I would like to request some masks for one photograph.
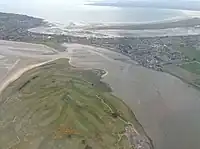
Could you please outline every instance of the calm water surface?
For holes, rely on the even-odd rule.
[[[42,5],[40,7],[36,5],[20,5],[19,7],[8,5],[10,4],[1,4],[1,1],[0,3],[0,11],[27,14],[32,16],[36,16],[44,18],[52,22],[55,22],[63,24],[67,24],[71,22],[78,23],[113,23],[127,23],[144,22],[161,21],[170,19],[187,17],[187,16],[183,11],[177,10],[155,9],[157,8],[117,8],[113,7],[95,6],[78,5],[76,6],[61,6],[63,7],[58,6],[52,7],[54,6],[46,6],[46,7]]]
[[[130,63],[130,59],[118,53],[94,47],[95,53],[91,53],[87,50],[91,49],[90,47],[80,48],[83,46],[77,46],[66,44],[69,50],[72,49],[72,64],[80,67],[97,68],[108,70],[108,75],[102,80],[111,85],[115,95],[116,95],[124,100],[134,112],[144,128],[153,140],[155,145],[155,149],[200,149],[200,115],[199,117],[200,109],[200,92],[184,83],[179,79],[168,74],[151,70],[134,64]],[[115,60],[123,57],[124,61]]]

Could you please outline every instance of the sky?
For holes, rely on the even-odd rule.
[[[60,17],[64,17],[56,14],[64,14],[70,11],[88,10],[95,9],[84,5],[83,4],[90,2],[97,2],[102,0],[0,0],[0,12],[6,12],[13,13],[24,14],[36,17],[40,17],[50,19],[46,17],[48,17],[52,14],[54,14]],[[97,9],[97,7],[94,8]]]
[[[86,3],[91,2],[98,2],[102,1],[107,2],[115,2],[122,1],[120,2],[133,1],[142,1],[159,2],[163,2],[168,3],[176,1],[176,2],[183,1],[196,1],[200,2],[200,0],[0,0],[0,11],[4,9],[4,8],[7,9],[11,10],[20,9],[30,9],[30,8],[34,9],[38,8],[53,9],[72,9],[80,5],[80,6]]]
[[[101,1],[112,2],[123,1],[121,2],[130,1],[141,1],[139,0],[0,0],[0,4],[12,4],[23,5],[27,4],[32,5],[48,5],[46,6],[53,5],[65,5],[69,6],[72,5],[76,5],[83,4],[89,2],[96,2]],[[166,1],[164,2],[168,1],[170,2],[171,1],[175,1],[173,0],[141,0],[144,1],[153,1],[151,2],[156,1]],[[200,1],[200,0],[175,0],[178,1]]]
[[[34,8],[39,8],[37,7],[44,8],[48,9],[47,8],[51,9],[56,8],[58,9],[59,8],[67,7],[68,9],[72,9],[72,7],[74,7],[78,5],[84,5],[82,4],[92,1],[90,0],[0,0],[0,10],[4,8],[8,9],[22,9],[27,8],[25,9]],[[91,0],[95,2],[101,1],[99,0]]]
[[[85,2],[95,1],[93,2],[98,1],[102,1],[100,0],[0,0],[0,4],[35,4],[35,5],[39,4],[43,5],[41,4],[52,5],[59,5],[57,4],[61,5],[62,4],[67,5],[82,4],[87,3]]]

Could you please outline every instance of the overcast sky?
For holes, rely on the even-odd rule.
[[[0,0],[0,4],[9,4],[7,3],[14,4],[38,4],[53,5],[63,4],[67,5],[82,4],[86,3],[87,2],[103,1],[110,2],[110,1],[112,2],[123,1],[121,2],[130,1],[166,1],[164,2],[169,1],[169,2],[172,1],[200,1],[200,0]]]
[[[41,7],[47,7],[45,8],[51,7],[51,8],[56,6],[59,7],[64,7],[72,6],[81,5],[88,2],[97,2],[101,1],[108,2],[115,2],[122,1],[120,2],[133,1],[143,1],[160,2],[171,2],[188,1],[196,1],[200,2],[200,0],[0,0],[0,7],[2,8],[7,6],[11,7],[10,6],[17,8],[18,7],[32,7],[30,8],[36,7],[34,8]],[[70,10],[71,7],[69,7]]]
[[[0,0],[0,4],[4,4],[8,3],[12,4],[10,3],[15,4],[25,3],[28,4],[70,4],[68,5],[73,4],[81,4],[92,1],[102,1],[100,0]]]
[[[0,5],[1,9],[4,7],[9,7],[16,8],[17,10],[17,6],[19,8],[27,7],[25,8],[35,8],[39,7],[48,8],[49,6],[49,9],[53,7],[57,8],[58,7],[64,7],[72,6],[81,5],[85,3],[91,1],[89,0],[0,0]],[[98,0],[92,0],[95,1],[100,1]],[[68,7],[70,8],[72,7]]]

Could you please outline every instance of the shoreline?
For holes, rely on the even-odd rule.
[[[24,68],[19,69],[16,73],[15,71],[15,74],[11,75],[10,77],[6,78],[6,81],[2,82],[2,84],[0,88],[0,96],[1,94],[6,87],[18,79],[25,73],[30,70],[34,69],[35,68],[54,61],[57,59],[60,59],[58,58],[55,59],[46,61],[41,63],[30,65]]]
[[[85,67],[79,67],[78,65],[78,67],[75,65],[73,65],[73,56],[70,55],[70,53],[66,53],[66,55],[61,53],[62,54],[57,56],[60,58],[65,57],[69,59],[69,61],[70,65],[71,65],[78,68],[83,68]],[[145,123],[141,121],[142,120],[137,117],[139,117],[137,111],[138,113],[137,109],[135,114],[134,108],[132,105],[132,111],[134,111],[134,113],[138,119],[136,119],[140,122],[141,122],[141,124],[143,126],[142,124],[143,124]],[[152,136],[150,134],[148,130],[147,132],[148,136],[151,136],[151,137],[148,138],[152,138]],[[108,75],[108,79],[110,77],[112,77],[113,73],[112,75],[112,71],[110,75]],[[125,102],[128,103],[126,104],[130,106],[128,101],[126,99]],[[26,68],[22,74],[25,73],[26,70],[28,71]],[[99,68],[102,70],[104,70],[107,68],[101,68],[103,69]],[[105,80],[102,81],[104,82],[106,81],[106,84],[109,79],[107,81]],[[109,53],[113,51],[108,50]],[[87,69],[92,69],[91,67],[89,68],[85,68]],[[102,55],[100,54],[99,54],[95,53],[100,56]],[[107,62],[108,61],[110,60],[106,58]],[[40,64],[36,64],[38,65],[42,65],[41,62]],[[117,52],[113,52],[116,53],[118,56],[118,53]],[[141,99],[141,105],[143,101]],[[49,61],[55,61],[53,60],[55,59],[51,60]],[[120,97],[120,99],[124,99],[121,97]],[[91,50],[93,49],[89,49],[89,51]],[[76,59],[76,55],[74,55],[75,57]],[[13,81],[17,79],[17,78],[13,80]],[[165,72],[162,73],[165,74]],[[110,82],[107,83],[110,84]],[[155,140],[153,139],[152,139],[153,141]],[[80,46],[82,47],[81,44]],[[79,47],[74,47],[77,48]],[[86,48],[87,49],[90,47]],[[48,62],[43,62],[46,63]],[[141,67],[143,68],[142,65]],[[113,89],[112,92],[113,94]],[[104,47],[103,49],[105,49]],[[75,52],[74,54],[76,54]],[[104,54],[106,54],[105,52]],[[167,72],[166,74],[168,74]],[[170,76],[172,76],[171,74]],[[106,77],[105,79],[107,79]],[[115,83],[114,85],[116,85]],[[118,95],[117,97],[119,97]],[[121,100],[123,101],[125,100]],[[147,126],[144,127],[145,128]],[[147,129],[145,129],[143,129],[145,130]],[[116,89],[116,86],[115,87]],[[134,91],[134,88],[133,89]]]
[[[69,58],[69,63],[70,63],[70,65],[72,65],[73,66],[72,62],[73,61],[71,57],[68,57]],[[137,109],[136,111],[138,112],[137,115],[139,115],[139,116],[137,116],[137,117],[141,118],[142,116],[140,115],[141,113],[138,112],[137,110],[139,110]],[[148,123],[148,124],[150,124],[147,122],[147,123],[144,123],[145,121],[141,121],[142,122],[142,124],[145,124],[144,127],[147,128],[147,126],[145,126]],[[149,97],[148,95],[147,97],[143,96],[142,97],[145,97],[146,98],[146,100],[152,101],[147,98],[151,98],[151,96]],[[153,102],[154,100],[152,102],[152,105],[154,103],[154,105],[160,106],[162,108],[162,105],[159,105]],[[136,89],[136,90],[140,88],[140,86],[137,86],[136,88],[132,88],[133,90]],[[126,96],[126,95],[123,95],[123,93],[127,93],[126,91],[125,92],[121,92],[119,91],[120,94],[122,93],[122,96]],[[112,77],[112,75],[113,75],[111,71],[109,71],[110,73],[109,77]],[[138,94],[135,94],[136,98],[137,98],[137,96],[140,98],[142,96],[140,95],[140,97],[139,96]],[[145,86],[142,86],[141,90],[145,89]],[[148,110],[146,110],[141,108],[141,109],[144,110],[144,112],[147,112]],[[146,113],[146,115],[150,116],[149,115],[152,116],[151,114]],[[159,100],[155,100],[156,101],[159,103],[161,102]],[[148,80],[146,80],[148,84],[149,83],[151,85],[150,83],[152,82],[148,82]],[[174,76],[168,73],[165,74],[169,74],[170,76]],[[182,83],[182,80],[179,78],[178,77],[175,77],[178,78],[179,80],[181,80]],[[135,92],[134,91],[132,92],[133,94],[132,95],[134,95]],[[141,104],[143,104],[143,101],[141,100]],[[117,88],[115,85],[117,84],[114,84],[115,88]],[[148,108],[150,107],[151,108],[151,105],[148,106]],[[135,109],[133,107],[135,106],[132,106],[133,110]],[[163,131],[166,131],[167,129],[164,129]],[[112,68],[111,69],[107,69],[107,70],[112,70]],[[130,102],[127,100],[126,103]],[[144,83],[146,83],[144,78]],[[159,90],[161,90],[162,91],[162,89],[159,88]],[[187,90],[192,90],[187,88]],[[160,121],[155,121],[159,123]],[[129,85],[128,82],[126,82],[128,84],[127,86]],[[172,96],[172,99],[175,98]],[[147,94],[149,90],[147,90]],[[148,120],[148,118],[147,117],[145,117]],[[156,139],[153,137],[152,138],[154,138],[154,140]],[[59,56],[62,57],[62,55]],[[143,71],[143,72],[146,72],[146,71]],[[183,90],[180,90],[180,91],[183,91]],[[194,97],[194,96],[191,96],[191,97]],[[124,99],[120,97],[121,99]],[[158,110],[158,113],[159,113],[159,110]],[[161,120],[158,118],[158,120]],[[180,107],[178,106],[179,109]],[[107,49],[106,47],[105,49]],[[76,65],[74,65],[76,67]],[[137,72],[135,74],[137,74]],[[154,73],[152,73],[153,75]],[[155,73],[156,75],[157,73]],[[109,82],[108,84],[110,84]],[[122,82],[121,84],[123,84]],[[129,95],[127,95],[128,97]],[[118,95],[117,97],[119,97]],[[136,104],[133,102],[134,104]],[[150,110],[150,112],[152,111]],[[155,115],[157,115],[154,113]],[[179,123],[177,122],[177,124]],[[159,127],[158,129],[160,129]],[[172,136],[172,138],[174,137]],[[54,60],[51,60],[54,61]],[[143,66],[140,66],[143,67]],[[82,67],[79,67],[82,68]],[[104,68],[102,69],[103,70]],[[25,73],[26,71],[24,72]],[[160,76],[160,75],[157,75]],[[181,87],[181,86],[178,86]],[[180,97],[180,96],[177,96]],[[164,101],[167,102],[167,101]],[[137,106],[140,107],[140,106]],[[168,111],[165,111],[168,112]],[[169,137],[168,140],[169,140]],[[110,51],[110,50],[108,49]],[[134,77],[134,75],[133,76]],[[159,79],[159,77],[158,78]],[[124,87],[126,86],[126,85]],[[124,89],[125,90],[125,88]],[[183,102],[184,103],[184,101]],[[173,106],[172,107],[173,108]],[[134,112],[136,112],[134,111]],[[171,113],[169,112],[169,113]],[[162,115],[162,113],[161,114]],[[150,118],[152,118],[150,117]],[[140,119],[140,120],[142,120]],[[152,127],[154,127],[152,126]],[[91,45],[92,46],[92,45]],[[95,52],[95,51],[94,51]],[[117,52],[116,52],[117,53]],[[62,53],[61,53],[62,54]],[[65,55],[66,56],[66,55]],[[42,65],[42,64],[41,64]],[[106,66],[105,66],[106,67]],[[35,67],[34,67],[35,68]],[[145,67],[144,67],[145,68]],[[137,70],[137,69],[136,69]],[[28,71],[28,70],[27,70]],[[23,73],[22,73],[23,74]],[[162,75],[163,76],[163,75]],[[20,76],[19,76],[20,77]],[[142,76],[141,76],[142,77]],[[148,76],[149,77],[149,76]],[[150,76],[151,77],[151,76]],[[109,80],[109,79],[108,80]],[[111,80],[112,80],[112,79]],[[112,82],[112,81],[111,81]],[[162,81],[161,81],[162,82]],[[9,82],[8,83],[9,83]],[[155,82],[154,82],[155,83]],[[183,82],[184,83],[184,82]],[[125,84],[125,83],[124,83]],[[166,83],[167,84],[167,83]],[[166,86],[167,86],[167,85]],[[135,87],[135,86],[134,86]],[[159,86],[160,87],[160,86]],[[162,86],[161,86],[162,87]],[[182,88],[181,88],[182,89]],[[116,90],[115,90],[116,91]],[[167,92],[167,91],[166,91]],[[187,93],[187,92],[186,92]],[[165,99],[166,100],[166,99]],[[183,99],[184,100],[184,99]],[[154,107],[154,106],[153,106]],[[156,109],[156,108],[155,108]],[[156,110],[155,110],[156,111]],[[141,112],[141,111],[140,112]],[[139,113],[139,114],[138,114]],[[173,117],[173,116],[172,116]],[[150,127],[151,128],[151,127]],[[170,129],[171,130],[171,129]]]
[[[200,18],[194,17],[187,17],[189,18],[175,19],[171,19],[167,21],[160,21],[144,23],[119,23],[107,24],[93,25],[77,26],[69,28],[61,27],[57,25],[52,28],[50,25],[50,27],[44,26],[36,26],[38,27],[28,29],[29,32],[42,34],[53,35],[63,35],[74,38],[93,38],[93,37],[106,39],[115,38],[147,38],[151,38],[171,36],[173,37],[180,36],[199,36],[200,34],[200,29],[197,27],[200,23]]]
[[[92,30],[97,30],[95,31],[102,30],[148,30],[148,29],[150,30],[155,29],[153,30],[166,29],[181,28],[194,27],[198,25],[199,25],[200,21],[200,17],[185,17],[187,18],[178,19],[174,19],[166,21],[159,21],[148,23],[150,22],[145,23],[133,24],[132,23],[126,24],[116,24],[101,26],[99,26],[89,27],[85,29]],[[188,22],[190,23],[187,23]]]
[[[40,63],[31,65],[24,68],[19,69],[14,75],[11,75],[8,79],[7,77],[7,81],[6,81],[1,85],[0,90],[0,97],[1,95],[1,94],[7,87],[18,79],[23,75],[29,71],[33,69],[44,65],[55,61],[64,58],[60,57],[62,58],[57,58]],[[139,133],[136,135],[142,136],[144,133],[144,137],[146,137],[150,143],[150,145],[149,143],[151,149],[154,149],[154,145],[153,140],[149,137],[147,133],[144,129],[142,125],[137,118],[135,113],[131,110],[131,112],[136,121],[137,125],[139,125],[142,129],[140,133],[139,131],[134,128],[137,133]],[[107,83],[101,80],[108,75],[108,71],[102,69],[98,69],[106,72],[100,76],[100,81],[108,85],[111,90],[110,93],[113,94],[113,91],[111,86]],[[72,64],[72,59],[71,57],[69,58],[65,58],[63,59],[67,59],[70,66],[73,67],[80,68],[78,67]],[[127,103],[125,103],[123,99],[117,97],[119,101],[120,100],[127,108],[130,108]],[[94,70],[94,68],[88,68],[87,70]],[[81,69],[86,70],[84,68],[83,68],[81,68]],[[134,126],[133,123],[132,125]]]
[[[115,100],[116,104],[117,102],[121,102],[121,106],[124,104],[128,111],[126,111],[124,112],[129,112],[129,110],[131,110],[130,113],[131,118],[135,121],[130,120],[125,118],[124,120],[123,115],[123,114],[118,116],[120,120],[126,124],[126,125],[123,126],[123,129],[125,129],[125,136],[126,136],[126,132],[131,134],[132,133],[136,133],[132,135],[136,136],[134,137],[130,135],[129,137],[127,134],[127,140],[130,141],[130,144],[133,144],[130,140],[129,138],[131,138],[137,143],[135,143],[140,149],[140,143],[142,146],[144,145],[144,148],[147,149],[154,149],[154,147],[152,143],[152,141],[147,135],[142,126],[139,122],[134,113],[127,104],[120,99],[116,97],[117,100]],[[27,70],[23,69],[23,73],[17,75],[20,79],[24,79],[22,78],[24,77],[20,78],[23,74],[25,78],[26,74],[31,75],[33,74],[31,73],[24,74],[28,71],[37,67],[40,67],[40,69],[32,70],[35,71],[43,71],[43,68],[45,68],[45,64],[47,63],[51,63],[51,61],[56,61],[56,59],[53,60],[52,60],[38,64],[33,66],[34,65],[29,66],[29,68],[25,69]],[[114,110],[102,99],[103,104],[104,104],[110,109],[112,110],[109,110],[113,113]],[[129,127],[135,131],[133,132],[127,132],[127,128]],[[69,64],[69,59],[65,58],[61,58],[61,59],[65,59],[65,63]],[[111,91],[105,91],[106,94],[108,92],[109,94],[113,92]],[[101,99],[101,96],[97,94],[96,96]],[[13,121],[17,120],[16,119],[16,117],[14,117]],[[67,64],[68,67],[72,67],[74,66],[68,65]],[[138,143],[135,141],[144,141],[142,142],[138,142]],[[66,67],[64,64],[63,66],[64,69]],[[56,64],[55,67],[51,67],[54,68],[56,68]],[[64,72],[67,73],[68,70]],[[101,76],[100,78],[98,77],[101,81]],[[16,83],[15,86],[17,86]],[[53,70],[56,71],[58,70]],[[20,72],[22,72],[21,70]],[[14,79],[13,81],[15,81]],[[110,134],[112,134],[111,132]],[[144,142],[145,144],[143,144]],[[17,77],[16,78],[17,80]]]

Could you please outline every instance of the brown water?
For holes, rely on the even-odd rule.
[[[55,55],[43,55],[44,52],[38,52],[38,50],[42,50],[43,47],[37,47],[32,45],[24,44],[19,45],[13,42],[3,43],[0,40],[0,55],[35,58],[46,59],[46,60],[63,57],[67,57],[70,58],[70,63],[80,67],[104,69],[108,71],[108,75],[103,78],[103,80],[111,85],[114,94],[123,99],[135,113],[145,130],[154,142],[156,149],[199,149],[200,147],[200,104],[200,92],[184,83],[180,80],[166,73],[156,72],[137,65],[128,58],[118,53],[112,52],[108,50],[75,44],[65,45],[68,47],[67,52],[59,53]],[[33,49],[39,49],[33,54]],[[21,50],[21,49],[27,50],[25,52]]]
[[[148,134],[153,139],[156,149],[200,149],[200,143],[200,92],[184,83],[180,80],[168,74],[154,71],[136,65],[128,58],[119,54],[109,51],[87,47],[83,48],[79,45],[68,45],[72,57],[71,61],[73,65],[82,67],[99,68],[107,70],[109,74],[102,80],[110,84],[113,90],[114,94],[123,99],[132,109]],[[123,58],[123,60],[113,60],[117,58]]]

